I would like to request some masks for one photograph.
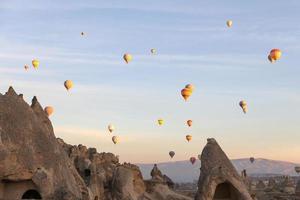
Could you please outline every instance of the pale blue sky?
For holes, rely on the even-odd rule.
[[[166,0],[93,1],[65,0],[25,0],[1,0],[0,5],[0,87],[3,94],[11,84],[19,94],[23,92],[28,103],[35,94],[43,106],[51,105],[56,109],[51,119],[57,136],[72,144],[82,143],[88,146],[97,147],[98,151],[109,151],[120,155],[121,160],[136,162],[156,162],[169,160],[168,154],[169,150],[177,151],[174,160],[183,160],[200,153],[208,137],[215,137],[230,157],[236,158],[253,156],[300,162],[299,156],[300,126],[299,120],[300,110],[299,66],[300,42],[299,10],[300,4],[298,0],[281,1],[267,0],[240,1]],[[188,83],[194,84],[196,89],[189,102],[185,104],[180,95],[180,90]],[[272,48],[279,48],[283,51],[282,59],[273,65],[268,62],[267,55]],[[114,146],[106,129],[109,122],[116,125],[116,134],[120,136],[121,144]],[[26,73],[23,68],[24,64],[30,64],[35,57],[41,61],[39,71],[30,70]],[[243,98],[249,103],[249,113],[245,116],[237,104]],[[62,83],[67,79],[72,79],[75,85],[70,94],[65,91]],[[133,54],[133,61],[128,65],[121,59],[125,52]],[[165,118],[166,126],[157,127],[156,122],[157,118]],[[195,125],[191,128],[187,128],[184,123],[188,119],[193,119]],[[188,145],[184,138],[187,133],[193,135],[193,141]],[[157,48],[158,55],[150,55],[150,48]],[[232,28],[226,28],[227,19],[233,20]],[[81,31],[86,33],[85,38],[80,35]]]

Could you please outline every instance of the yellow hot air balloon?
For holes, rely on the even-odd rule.
[[[188,126],[191,127],[193,122],[192,120],[188,120],[187,123]]]
[[[185,88],[181,90],[181,94],[182,96],[185,100],[186,102],[191,95],[192,95],[192,90],[188,88]]]
[[[132,55],[130,54],[126,54],[128,53],[124,54],[123,58],[127,64],[132,60]]]
[[[232,20],[228,20],[226,23],[229,28],[231,27],[233,23]]]
[[[115,144],[119,143],[119,137],[117,136],[113,136],[112,139],[113,143]]]
[[[54,111],[53,107],[49,106],[46,106],[44,109],[45,112],[49,117]]]
[[[66,80],[64,83],[65,88],[68,90],[70,90],[73,86],[73,82],[70,80]]]
[[[242,108],[244,113],[246,114],[248,110],[248,107],[246,101],[243,100],[239,102],[240,107]]]
[[[195,88],[192,84],[188,84],[184,87],[188,89],[189,89],[193,92]]]
[[[156,54],[157,50],[156,52],[156,49],[151,49],[151,54]]]
[[[32,59],[32,64],[35,69],[37,69],[39,66],[39,61],[35,59],[33,61]]]
[[[162,119],[158,119],[158,123],[159,125],[163,125],[164,124],[164,120]]]
[[[186,139],[189,143],[192,139],[192,136],[190,135],[186,135]]]
[[[276,62],[275,61],[271,56],[272,55],[268,55],[268,60],[272,63]]]
[[[270,51],[270,55],[272,59],[276,61],[276,60],[280,59],[282,53],[281,52],[279,49],[273,49]]]
[[[25,65],[24,68],[26,71],[30,68],[29,67],[28,65]]]
[[[109,132],[112,133],[115,129],[114,125],[110,124],[109,123],[108,128]]]

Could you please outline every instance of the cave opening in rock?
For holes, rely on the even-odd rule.
[[[238,200],[238,192],[236,188],[230,183],[228,182],[224,182],[218,185],[217,185],[213,199],[214,200]]]
[[[22,195],[22,199],[28,199],[33,200],[38,199],[42,199],[41,195],[40,194],[37,190],[28,190]]]
[[[85,169],[84,171],[85,177],[90,177],[91,176],[91,172],[90,169]]]

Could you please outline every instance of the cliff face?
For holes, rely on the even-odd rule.
[[[24,101],[22,95],[17,95],[11,87],[5,95],[0,94],[0,200],[34,199],[55,200],[172,200],[185,200],[189,199],[172,191],[168,186],[171,180],[158,182],[153,180],[149,180],[146,185],[138,167],[129,163],[120,164],[118,158],[114,155],[110,153],[98,153],[95,148],[87,148],[82,145],[71,145],[64,143],[64,141],[55,137],[51,123],[43,109],[35,97],[33,98],[31,107]]]

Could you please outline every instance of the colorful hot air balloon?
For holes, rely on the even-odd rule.
[[[190,161],[192,164],[192,165],[196,162],[196,158],[195,157],[191,157],[190,160]]]
[[[164,120],[162,119],[158,119],[158,123],[160,126],[164,124]]]
[[[156,54],[157,50],[156,52],[156,49],[151,49],[151,54]]]
[[[35,69],[37,69],[39,66],[39,61],[35,59],[33,61],[32,59],[32,64]]]
[[[255,160],[255,158],[254,157],[250,157],[250,159],[249,159],[252,164]]]
[[[194,86],[192,84],[188,84],[184,87],[188,89],[190,89],[193,93],[194,90]]]
[[[191,120],[187,120],[187,124],[190,128],[192,125],[193,121]]]
[[[243,100],[239,102],[240,107],[242,108],[244,113],[246,114],[248,110],[248,107],[246,101]]]
[[[29,68],[29,66],[28,65],[24,65],[24,69],[27,71]]]
[[[228,20],[226,23],[229,28],[231,27],[233,23],[232,20]]]
[[[170,157],[173,158],[175,154],[175,152],[174,151],[170,151],[169,154]]]
[[[114,125],[110,124],[109,123],[108,128],[109,132],[112,133],[115,129]]]
[[[113,143],[115,144],[119,143],[119,137],[117,136],[113,136],[112,139]]]
[[[68,90],[70,90],[73,86],[73,82],[70,80],[66,80],[64,83],[65,88]]]
[[[272,59],[276,61],[276,60],[280,59],[282,53],[281,52],[279,49],[273,49],[270,51],[270,55]]]
[[[186,139],[189,143],[192,139],[192,136],[190,135],[186,135]]]
[[[44,109],[44,110],[48,117],[49,116],[54,112],[54,111],[53,107],[49,106],[46,106]]]
[[[298,173],[299,175],[300,171],[300,166],[295,166],[295,170],[297,174]]]
[[[268,60],[272,63],[276,62],[274,61],[276,60],[272,59],[271,55],[268,55]]]
[[[198,159],[201,160],[201,154],[198,154]]]
[[[192,94],[192,90],[188,88],[185,88],[181,90],[181,94],[185,101],[189,100],[188,99]]]
[[[130,54],[126,54],[128,53],[124,54],[123,58],[127,64],[132,60],[132,55]]]

